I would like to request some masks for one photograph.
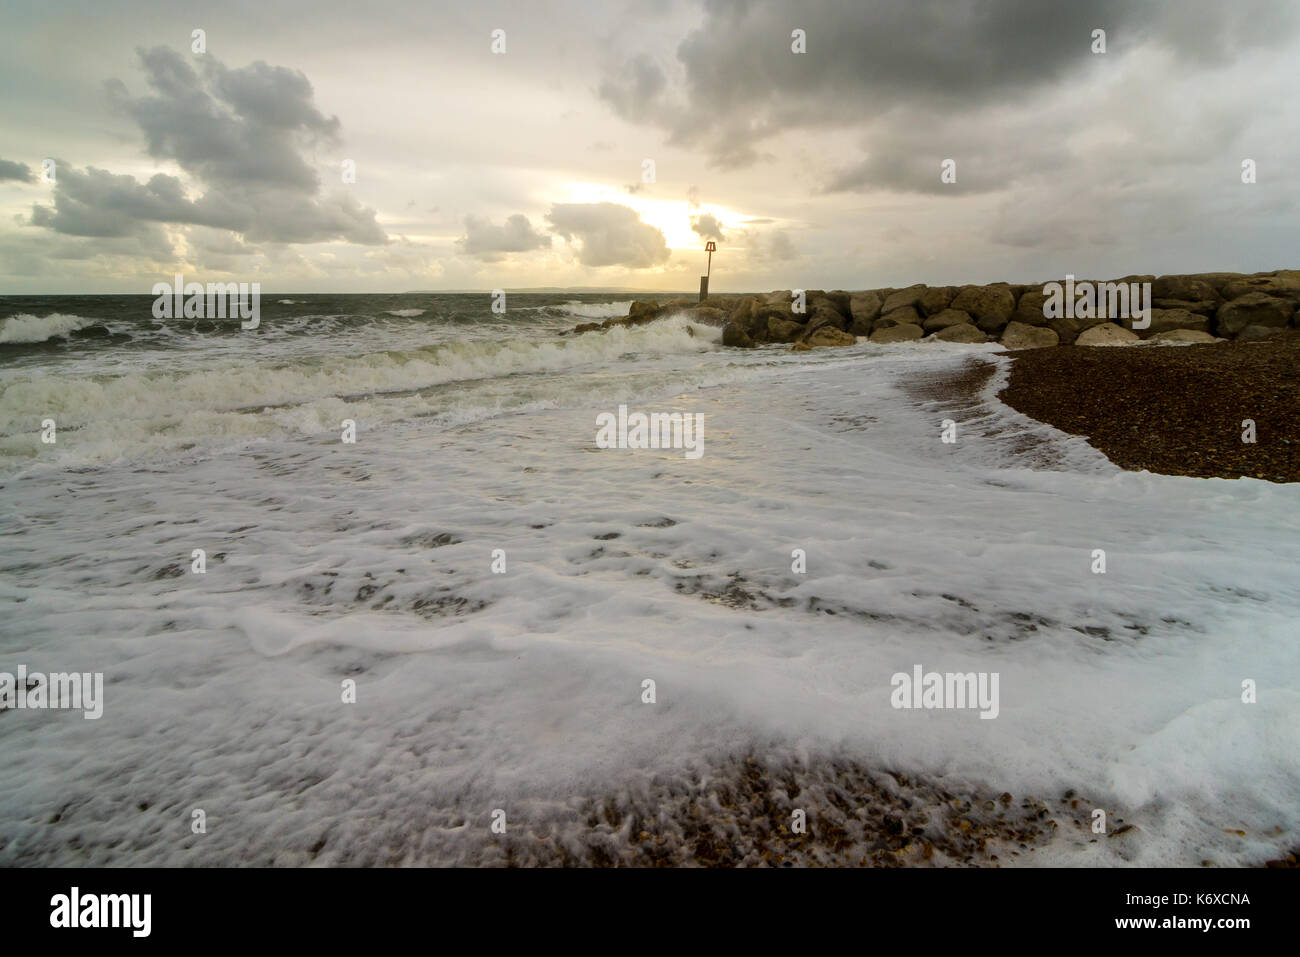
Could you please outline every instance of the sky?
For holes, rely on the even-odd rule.
[[[1294,269],[1300,229],[1300,113],[1295,106],[1300,4],[1283,0],[861,0],[854,2],[438,0],[230,0],[211,2],[8,0],[0,7],[0,293],[148,292],[160,280],[260,282],[265,292],[398,292],[411,290],[576,287],[694,291],[705,266],[704,242],[714,240],[713,291],[873,287],[1194,272]]]

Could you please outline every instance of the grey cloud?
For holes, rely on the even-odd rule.
[[[588,266],[622,265],[634,268],[647,268],[667,261],[670,255],[663,232],[642,221],[636,210],[616,204],[603,202],[590,204],[555,204],[547,215],[553,231],[570,241],[577,240],[581,242],[579,261]]]
[[[785,262],[799,258],[799,252],[789,234],[783,230],[760,234],[752,247],[751,256],[759,261],[774,262]]]
[[[499,260],[506,253],[524,252],[551,246],[552,238],[536,230],[523,214],[514,214],[506,219],[503,225],[498,226],[485,219],[470,215],[464,218],[466,233],[458,242],[465,253],[487,261]]]
[[[22,163],[0,159],[0,181],[15,181],[33,183],[37,180],[30,167]]]
[[[314,143],[336,144],[340,121],[315,109],[311,85],[302,73],[260,63],[232,70],[210,56],[203,59],[202,74],[176,52],[161,47],[139,52],[153,95],[132,100],[118,84],[109,84],[116,103],[135,119],[145,136],[150,156],[174,161],[206,189],[198,198],[188,198],[180,179],[159,173],[143,184],[131,177],[91,168],[82,173],[61,166],[52,207],[36,206],[31,222],[65,234],[102,237],[136,235],[142,222],[200,225],[241,233],[252,242],[311,243],[341,239],[370,246],[389,242],[374,213],[345,192],[321,197],[319,178],[299,151]]]

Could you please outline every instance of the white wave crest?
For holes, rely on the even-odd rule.
[[[70,314],[54,313],[43,317],[39,317],[31,314],[18,314],[7,318],[0,322],[0,344],[40,343],[59,336],[63,336],[97,322],[99,320]]]
[[[388,310],[387,314],[397,317],[404,318],[408,318],[418,316],[423,314],[427,311],[424,309],[415,308],[413,309],[406,309]]]
[[[575,301],[570,301],[557,308],[563,309],[568,315],[589,319],[598,319],[622,317],[628,315],[632,300],[594,303],[586,303]]]

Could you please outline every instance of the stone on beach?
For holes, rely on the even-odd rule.
[[[1059,337],[1055,331],[1043,326],[1027,324],[1019,321],[1011,321],[1003,332],[1001,342],[1009,350],[1015,350],[1047,347],[1059,344]]]
[[[1130,331],[1110,322],[1104,322],[1088,329],[1081,333],[1076,340],[1075,344],[1081,346],[1115,346],[1130,345],[1142,341],[1139,337]]]
[[[923,330],[918,324],[900,324],[877,329],[869,336],[869,342],[882,344],[912,341],[921,339],[923,335]]]

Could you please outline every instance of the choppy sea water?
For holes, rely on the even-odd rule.
[[[1065,829],[1036,859],[1076,864],[1254,864],[1295,846],[1300,816],[1300,488],[1120,472],[1086,443],[1011,412],[995,398],[1006,364],[997,348],[915,343],[803,352],[722,350],[715,330],[675,320],[577,337],[559,335],[575,323],[627,311],[607,296],[514,296],[500,317],[485,296],[266,296],[259,330],[148,319],[148,298],[0,301],[0,670],[104,672],[104,717],[13,709],[0,714],[0,862],[64,864],[450,863],[491,859],[493,811],[504,810],[508,833],[543,834],[558,847],[580,848],[591,821],[576,810],[579,797],[629,803],[744,754],[857,761],[965,792],[1077,793],[1138,829],[1121,840]],[[596,415],[618,408],[704,414],[704,453],[596,448]],[[924,670],[999,674],[999,715],[891,707],[891,675]],[[932,386],[974,359],[996,367],[976,394],[948,402]],[[194,548],[206,550],[206,574],[190,573]],[[40,442],[45,418],[57,421],[57,443]],[[342,420],[356,421],[356,444],[340,441]],[[943,419],[957,422],[957,442],[941,442]],[[191,831],[192,810],[205,810],[207,833]],[[1241,702],[1244,680],[1257,683],[1257,702]],[[1106,574],[1094,574],[1094,549],[1106,550]],[[356,682],[356,703],[340,700],[344,680]],[[806,553],[806,572],[792,571],[792,550]]]

